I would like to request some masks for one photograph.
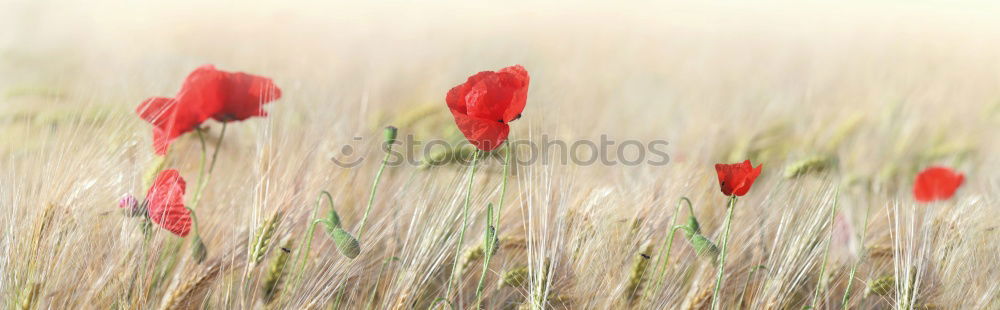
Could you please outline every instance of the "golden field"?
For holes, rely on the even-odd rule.
[[[13,309],[154,309],[427,309],[441,296],[460,309],[473,308],[482,260],[465,256],[456,295],[443,296],[457,248],[469,255],[482,245],[486,204],[500,200],[501,161],[487,161],[468,185],[468,168],[454,162],[424,169],[410,164],[386,168],[357,259],[344,258],[319,228],[307,258],[302,255],[314,209],[323,215],[329,207],[316,201],[321,191],[329,191],[345,226],[355,226],[362,216],[381,156],[382,128],[390,124],[417,140],[454,139],[458,134],[444,101],[446,92],[474,73],[521,63],[532,77],[524,117],[512,123],[511,139],[541,143],[543,137],[565,141],[668,141],[666,165],[557,164],[554,156],[517,148],[516,157],[537,156],[537,161],[513,167],[498,230],[502,243],[487,272],[482,306],[489,309],[708,309],[716,269],[677,235],[669,262],[660,264],[671,223],[685,221],[689,212],[674,213],[680,197],[689,197],[706,236],[718,241],[726,208],[712,164],[749,160],[765,168],[751,191],[736,205],[721,302],[723,309],[1000,309],[1000,129],[1000,6],[984,2],[861,2],[659,3],[545,2],[475,3],[453,2],[366,2],[37,1],[0,1],[0,299]],[[264,107],[271,115],[231,125],[196,214],[209,258],[200,264],[190,257],[191,242],[159,229],[145,240],[138,221],[122,215],[116,201],[124,194],[144,195],[149,185],[147,173],[159,165],[175,168],[193,185],[199,172],[200,143],[194,134],[179,138],[164,162],[152,154],[150,127],[133,112],[145,97],[174,95],[187,72],[203,64],[271,77],[283,89],[283,98]],[[930,204],[916,203],[911,190],[915,173],[929,165],[946,165],[964,173],[967,179],[953,199]],[[461,245],[456,235],[467,189],[472,188],[469,229]],[[796,163],[823,158],[824,168],[786,178]],[[334,164],[348,155],[366,158],[351,169]],[[283,276],[272,296],[265,299],[265,286],[275,275]],[[273,225],[271,240],[262,245],[258,232]],[[208,123],[209,139],[218,136],[219,123]],[[285,247],[288,264],[274,273]],[[357,153],[344,155],[345,144]]]

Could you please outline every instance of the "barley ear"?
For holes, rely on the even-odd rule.
[[[543,266],[536,274],[537,276],[535,286],[535,290],[532,295],[532,308],[539,309],[544,309],[544,305],[547,298],[549,277],[550,277],[549,271],[551,264],[551,262],[547,257]]]
[[[251,263],[256,264],[262,260],[269,247],[272,238],[281,220],[283,213],[278,211],[273,214],[271,218],[264,222],[259,228],[254,241],[250,257]]]
[[[265,304],[269,304],[273,302],[278,294],[286,273],[285,269],[290,256],[292,243],[291,240],[286,240],[283,244],[270,266],[263,285],[263,293],[262,297]]]
[[[529,270],[527,266],[523,265],[509,270],[501,275],[500,283],[497,285],[500,287],[506,287],[519,288],[523,286],[528,283]]]
[[[807,174],[823,172],[833,167],[835,163],[835,159],[829,156],[815,155],[795,162],[786,167],[784,174],[785,179],[793,179]]]
[[[457,277],[461,277],[469,267],[478,262],[485,255],[484,249],[484,245],[480,243],[476,245],[469,248],[464,251],[459,261],[459,268],[457,272]]]
[[[634,259],[628,284],[626,288],[625,297],[628,302],[632,303],[639,299],[646,279],[646,272],[649,266],[650,260],[650,256],[652,252],[652,243],[646,242]]]
[[[870,282],[869,281],[867,293],[882,296],[888,296],[892,294],[895,290],[895,278],[891,275],[887,275]]]

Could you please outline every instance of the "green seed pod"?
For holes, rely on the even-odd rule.
[[[396,141],[398,129],[395,127],[391,126],[387,126],[384,130],[385,143],[388,145],[391,145]]]
[[[895,290],[895,279],[893,275],[888,275],[869,282],[868,287],[868,294],[875,294],[881,296],[888,296],[892,294]]]
[[[200,264],[200,263],[204,262],[207,257],[207,249],[200,236],[195,236],[193,240],[193,246],[191,254],[194,259]]]
[[[349,233],[338,227],[330,228],[328,227],[327,231],[341,254],[351,259],[353,259],[360,254],[360,243],[351,235]]]
[[[514,268],[502,274],[500,282],[498,286],[503,287],[508,287],[519,288],[523,286],[528,283],[529,270],[527,266],[522,265]]]
[[[697,233],[693,233],[687,240],[692,247],[695,251],[698,256],[712,258],[712,262],[715,263],[717,257],[720,253],[719,248],[710,240],[704,236]]]

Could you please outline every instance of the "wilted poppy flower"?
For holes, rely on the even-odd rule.
[[[946,167],[935,166],[926,169],[919,173],[914,184],[914,195],[917,201],[926,203],[938,200],[945,200],[951,198],[954,194],[959,186],[964,182],[964,175]]]
[[[761,172],[762,166],[752,167],[751,161],[747,160],[743,162],[735,164],[716,164],[715,167],[717,171],[721,191],[727,196],[741,196],[745,195]]]
[[[519,64],[496,71],[483,71],[472,76],[464,83],[454,87],[447,93],[446,102],[454,117],[458,127],[468,140],[472,144],[481,150],[488,151],[495,149],[506,140],[509,133],[508,123],[519,118],[525,106],[530,78],[527,71]]]
[[[179,236],[184,237],[190,232],[192,221],[189,210],[185,207],[183,198],[186,188],[186,184],[184,180],[179,174],[177,170],[170,169],[161,172],[156,178],[152,186],[146,194],[148,214],[152,221],[167,230]]]
[[[280,98],[281,92],[271,79],[239,72],[234,73],[217,70],[213,65],[205,65],[193,71],[185,80],[180,91],[174,98],[154,97],[146,100],[135,110],[139,116],[154,126],[153,142],[157,154],[165,154],[170,143],[181,135],[192,130],[210,117],[220,121],[244,120],[254,116],[267,116],[266,112],[262,110],[262,105]]]

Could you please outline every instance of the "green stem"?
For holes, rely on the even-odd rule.
[[[391,150],[392,144],[387,144],[386,154],[375,177],[370,193],[367,205],[366,210],[363,216],[358,230],[357,237],[358,240],[361,241],[364,230],[369,214],[372,209],[376,191],[377,187],[379,183],[384,170],[391,155]]]
[[[660,261],[657,268],[658,272],[658,276],[654,288],[654,292],[658,292],[661,288],[662,283],[665,279],[669,258],[672,250],[672,246],[676,230],[677,219],[680,215],[680,211],[682,202],[686,202],[690,212],[690,216],[694,216],[693,207],[691,201],[686,197],[681,197],[679,201],[677,202],[668,234],[664,242],[664,244],[661,248],[663,252],[658,259]]]
[[[505,160],[504,167],[503,178],[500,196],[496,214],[494,226],[499,230],[500,216],[502,213],[507,187],[509,175],[509,169],[510,165],[511,157],[513,150],[510,149],[510,144],[505,141]]]
[[[197,217],[193,209],[189,207],[187,208],[186,208],[189,212],[192,219],[193,228],[194,236],[199,237],[200,237],[198,221]]]
[[[505,141],[505,160],[502,181],[501,191],[494,223],[487,223],[485,228],[487,237],[489,237],[489,229],[491,225],[494,227],[494,232],[499,240],[499,229],[500,217],[502,210],[508,182],[510,161],[512,151],[510,148],[510,144]],[[485,254],[483,268],[477,287],[476,294],[476,308],[480,307],[482,299],[482,292],[484,289],[486,276],[488,271],[488,267],[494,253],[493,249],[485,249]],[[491,215],[486,216],[489,219]]]
[[[829,258],[829,251],[831,246],[834,230],[836,212],[838,208],[839,198],[839,184],[835,191],[834,203],[831,210],[830,217],[830,229],[826,246],[824,253],[824,259],[820,269],[819,278],[815,292],[811,304],[816,309],[819,297],[819,293],[824,281],[827,266]]]
[[[219,138],[216,143],[211,159],[206,172],[207,152],[207,145],[202,128],[196,130],[202,148],[199,177],[193,200],[190,204],[190,209],[194,209],[199,203],[202,197],[203,192],[214,169],[222,142],[226,133],[227,123],[223,122]]]
[[[463,209],[463,221],[460,229],[459,238],[456,245],[455,258],[454,256],[453,267],[449,279],[446,292],[446,296],[450,296],[456,272],[459,266],[459,259],[461,255],[461,251],[464,241],[464,237],[468,220],[468,210],[471,204],[472,188],[474,177],[476,171],[479,152],[478,148],[473,154],[468,181],[468,186],[467,193]]]
[[[721,302],[719,301],[723,275],[725,270],[725,264],[727,256],[729,237],[734,208],[737,198],[735,195],[730,197],[730,200],[727,209],[727,215],[725,221],[725,226],[721,243],[721,252],[715,286],[713,290],[712,309],[714,310],[718,310]]]
[[[312,220],[309,225],[306,234],[306,241],[304,247],[300,253],[301,258],[299,260],[299,269],[294,282],[294,288],[297,288],[301,283],[307,262],[308,257],[310,253],[312,240],[313,240],[315,228],[318,223],[324,222],[323,219],[316,219],[321,200],[326,197],[331,208],[333,208],[333,200],[332,196],[329,192],[324,190],[317,198],[311,217]]]

